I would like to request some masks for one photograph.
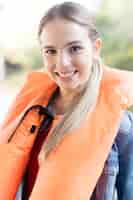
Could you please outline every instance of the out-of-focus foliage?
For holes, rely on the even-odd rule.
[[[27,57],[26,66],[27,64],[29,68],[34,69],[38,69],[42,67],[43,65],[43,63],[41,55],[39,48],[35,47],[32,48],[27,50],[26,53],[26,59]]]
[[[133,3],[129,0],[127,0],[127,2],[117,0],[117,4],[116,5],[116,1],[110,0],[104,2],[103,8],[98,16],[97,15],[96,21],[98,29],[101,35],[102,41],[103,39],[102,57],[105,63],[113,67],[124,69],[133,70],[133,37],[132,33],[133,29],[131,20],[133,16],[131,9],[133,5]],[[113,8],[113,4],[114,6],[115,4],[114,9]]]
[[[102,41],[103,39],[102,56],[104,62],[110,66],[122,69],[132,70],[133,72],[133,29],[132,22],[133,14],[132,10],[133,6],[133,2],[130,0],[123,1],[121,0],[114,1],[116,0],[105,0],[104,5],[103,3],[103,8],[98,16],[97,15],[96,21],[98,29],[101,35]],[[133,105],[129,110],[133,111]]]

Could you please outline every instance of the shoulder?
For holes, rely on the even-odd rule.
[[[27,76],[26,82],[27,80],[27,82],[36,83],[34,82],[43,83],[48,81],[51,82],[52,81],[49,76],[44,70],[44,72],[42,71],[34,71],[30,72]]]
[[[103,74],[102,85],[101,83],[104,92],[110,96],[110,97],[117,98],[118,102],[120,102],[121,105],[123,109],[126,109],[128,106],[133,105],[133,92],[132,88],[133,82],[133,72],[124,70],[122,70],[111,68],[107,66],[103,66]]]
[[[128,81],[127,78],[129,76],[130,72],[125,70],[123,70],[112,68],[108,66],[103,66],[103,81],[104,87],[106,86],[108,88],[114,88],[115,90],[114,86],[117,87],[123,86],[122,85],[122,84]]]
[[[56,84],[50,77],[47,73],[46,71],[33,71],[31,72],[27,75],[26,80],[24,84],[24,88],[30,91],[38,91],[38,92],[40,91],[41,92],[49,90],[57,86],[56,85]]]
[[[119,132],[126,132],[126,133],[131,131],[132,128],[133,130],[133,112],[127,110],[125,111],[124,112],[124,113],[122,117],[119,129]]]
[[[16,96],[11,104],[10,108],[9,108],[5,119],[2,124],[6,124],[15,119],[21,113],[23,113],[26,108],[35,104],[39,103],[41,100],[45,102],[45,100],[47,101],[49,96],[56,86],[56,85],[45,72],[33,71],[28,74],[25,81],[24,82],[23,86],[21,87]]]
[[[117,145],[119,152],[119,156],[123,156],[122,157],[123,162],[125,157],[126,158],[132,154],[133,150],[133,121],[133,113],[129,111],[126,110],[124,113],[122,118],[121,121],[117,136],[116,137],[115,141]],[[127,163],[127,160],[126,161]]]

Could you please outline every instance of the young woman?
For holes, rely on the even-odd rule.
[[[90,199],[94,189],[101,174],[106,160],[118,131],[124,111],[127,107],[133,104],[133,93],[131,85],[133,84],[133,72],[123,71],[112,69],[102,63],[100,57],[100,51],[102,42],[89,14],[85,8],[76,3],[65,2],[50,8],[40,22],[38,35],[44,63],[44,72],[34,72],[30,74],[23,88],[18,95],[1,128],[0,143],[0,156],[3,161],[1,165],[0,182],[0,199],[14,199],[20,184],[24,179],[23,186],[23,199],[38,200],[44,199],[53,200],[66,200],[71,199],[80,200],[86,200]]]

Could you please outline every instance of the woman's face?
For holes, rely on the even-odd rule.
[[[77,91],[84,87],[90,75],[93,61],[99,55],[99,51],[101,44],[101,40],[99,39],[92,43],[93,42],[89,39],[89,35],[87,29],[73,22],[61,19],[56,19],[51,21],[45,25],[42,32],[40,36],[40,41],[43,59],[45,68],[52,79],[55,81],[62,91],[66,92],[73,91]]]

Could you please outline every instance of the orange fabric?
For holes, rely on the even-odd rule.
[[[105,67],[101,84],[100,91],[96,106],[91,113],[87,116],[85,121],[81,124],[80,128],[71,131],[50,154],[46,160],[40,161],[40,167],[32,193],[29,200],[41,200],[45,198],[48,200],[66,200],[70,199],[81,200],[88,200],[92,193],[98,179],[102,171],[104,164],[117,132],[121,118],[124,109],[133,104],[133,92],[132,88],[133,82],[133,72],[122,71]],[[19,121],[21,112],[26,109],[30,105],[34,105],[35,103],[46,104],[56,85],[44,72],[37,72],[32,73],[23,89],[18,96],[13,106],[1,128],[1,132],[0,139],[1,143],[0,150],[0,155],[1,161],[4,157],[8,157],[8,162],[4,161],[0,173],[0,191],[0,199],[13,200],[14,198],[14,193],[25,169],[27,161],[29,157],[29,150],[27,151],[27,147],[21,142],[21,148],[24,151],[16,151],[16,145],[18,148],[18,142],[22,134],[17,131],[17,140],[13,143],[7,144],[7,141],[13,129]],[[15,183],[10,185],[10,191],[8,186],[11,174],[11,170],[15,178]],[[28,140],[30,148],[31,149],[35,139],[35,135],[33,140]],[[16,166],[16,160],[14,159],[17,154],[17,165],[19,165],[18,169],[14,171],[14,166]],[[9,169],[10,173],[3,177],[3,176]],[[22,156],[20,152],[25,152]],[[11,155],[9,151],[13,152]],[[5,152],[2,152],[4,148]],[[5,172],[4,166],[6,170]]]
[[[26,167],[28,163],[31,150],[33,145],[36,138],[38,129],[36,130],[34,134],[30,134],[30,129],[32,125],[36,125],[38,127],[42,121],[42,117],[38,113],[39,109],[35,109],[29,112],[21,124],[18,126],[19,122],[26,110],[33,105],[39,104],[46,105],[54,90],[57,86],[48,78],[46,74],[37,72],[39,73],[31,74],[28,78],[28,80],[18,95],[7,115],[7,117],[3,123],[0,128],[0,157],[1,161],[0,184],[0,199],[7,200],[14,200],[15,198],[16,192],[24,174]],[[12,134],[15,130],[17,125],[18,127],[14,135],[9,143],[7,142]],[[40,95],[40,91],[42,92]]]
[[[33,124],[38,126],[40,124],[41,118],[42,117],[38,117],[38,110],[35,110],[31,112],[33,113],[29,113],[26,117],[23,122],[18,128],[10,143],[6,144],[1,144],[0,147],[1,170],[0,177],[0,191],[1,189],[0,195],[0,199],[10,200],[14,200],[16,192],[20,183],[29,159],[29,154],[37,134],[37,130],[34,134],[29,134],[30,129]]]

